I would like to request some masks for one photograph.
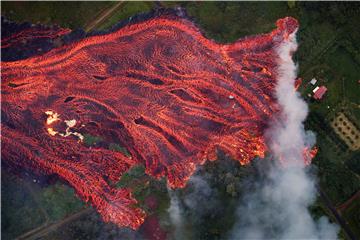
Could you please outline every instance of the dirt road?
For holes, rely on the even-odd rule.
[[[94,29],[107,18],[113,13],[121,7],[124,3],[124,1],[120,1],[116,3],[113,6],[108,9],[104,10],[101,14],[92,21],[89,23],[84,27],[85,31],[85,32],[89,32]]]
[[[46,235],[50,232],[55,230],[61,226],[72,221],[77,219],[93,211],[95,211],[91,208],[87,208],[80,211],[61,220],[51,224],[45,224],[26,233],[16,238],[16,240],[31,240],[38,239]]]

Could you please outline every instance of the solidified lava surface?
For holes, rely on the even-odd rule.
[[[142,164],[146,167],[146,173],[157,178],[166,177],[171,188],[183,187],[198,165],[207,160],[216,160],[216,149],[224,151],[242,164],[246,164],[257,156],[263,157],[266,150],[263,133],[272,115],[278,111],[274,95],[276,80],[277,56],[275,48],[298,27],[297,20],[288,17],[277,21],[275,30],[267,34],[248,37],[229,44],[219,44],[204,37],[199,30],[191,21],[177,16],[162,15],[137,23],[129,24],[114,32],[103,35],[88,37],[78,41],[52,50],[44,54],[12,62],[2,62],[2,107],[2,158],[8,165],[42,174],[54,174],[68,182],[82,199],[91,203],[106,221],[136,229],[141,225],[145,217],[144,211],[136,207],[136,200],[132,197],[130,189],[114,187],[112,183],[118,181],[124,172],[135,165]],[[98,146],[90,148],[83,143],[84,134],[100,136],[108,142],[116,143],[126,148],[130,155],[109,150],[107,146]],[[16,37],[25,35],[18,32],[12,39],[7,38],[6,44],[18,43]],[[57,30],[61,35],[67,31]]]

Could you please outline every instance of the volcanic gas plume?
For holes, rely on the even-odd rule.
[[[105,35],[88,37],[71,44],[52,50],[46,54],[12,62],[2,62],[2,124],[2,157],[12,168],[24,168],[42,174],[55,174],[69,183],[83,200],[91,203],[106,221],[136,229],[144,221],[145,211],[135,207],[136,201],[132,196],[130,189],[116,188],[113,184],[132,166],[142,164],[146,167],[146,173],[157,178],[165,176],[171,188],[183,187],[198,165],[216,158],[216,149],[221,149],[242,164],[246,164],[256,156],[263,157],[267,149],[263,135],[268,121],[277,110],[274,91],[276,83],[277,55],[275,48],[298,27],[297,20],[288,17],[277,21],[277,28],[270,33],[241,39],[234,43],[222,45],[206,39],[190,21],[177,16],[163,15],[140,22],[127,25],[116,31]],[[108,146],[88,147],[83,144],[84,134],[100,136],[110,143],[116,143],[126,148],[131,156],[109,150]],[[7,39],[6,44],[17,43],[16,38],[25,34],[16,34],[13,40]]]

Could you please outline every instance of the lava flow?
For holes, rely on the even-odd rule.
[[[145,212],[135,206],[136,200],[132,197],[130,189],[115,187],[113,183],[119,180],[122,174],[134,165],[143,164],[146,168],[146,173],[157,178],[166,177],[171,188],[183,187],[198,165],[204,163],[206,159],[215,160],[217,148],[223,151],[242,164],[246,164],[257,156],[263,157],[266,150],[263,134],[269,119],[278,109],[274,95],[274,88],[276,84],[277,55],[274,49],[298,27],[297,21],[289,17],[277,21],[277,28],[270,33],[241,39],[234,43],[222,45],[205,38],[194,24],[188,20],[177,16],[164,15],[127,25],[116,31],[105,35],[88,37],[71,44],[52,50],[46,54],[12,62],[2,62],[2,107],[2,157],[7,164],[15,168],[24,168],[42,174],[56,174],[70,184],[84,201],[90,201],[106,221],[136,229],[144,220]],[[118,144],[128,149],[129,155],[109,150],[109,146],[87,147],[83,142],[85,134],[100,136],[108,142]],[[7,43],[18,42],[7,39]]]

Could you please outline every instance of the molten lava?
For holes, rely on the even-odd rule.
[[[129,25],[109,34],[89,37],[68,45],[52,50],[46,54],[12,62],[2,62],[2,157],[10,166],[28,169],[43,174],[55,174],[67,181],[84,201],[90,201],[106,221],[136,229],[144,220],[145,212],[135,206],[136,200],[132,197],[130,189],[119,189],[110,184],[119,180],[122,174],[134,165],[143,164],[146,168],[146,173],[157,178],[166,177],[171,187],[183,187],[198,165],[204,163],[206,159],[214,160],[216,148],[224,151],[242,164],[246,164],[256,156],[263,157],[266,150],[263,133],[269,118],[278,110],[274,95],[276,81],[277,57],[275,48],[298,27],[297,20],[288,17],[277,21],[277,28],[271,33],[245,38],[231,44],[222,45],[206,39],[190,21],[176,16],[165,15]],[[109,150],[107,146],[87,147],[80,138],[86,134],[100,136],[110,143],[116,143],[126,148],[132,156]],[[17,40],[6,39],[6,44],[18,43]],[[24,34],[16,34],[22,38]]]

